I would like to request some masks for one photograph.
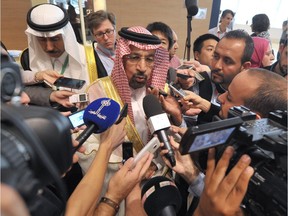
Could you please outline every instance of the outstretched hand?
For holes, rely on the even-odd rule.
[[[210,102],[203,98],[193,92],[185,90],[185,92],[187,95],[182,99],[181,100],[182,105],[186,107],[195,109],[199,109],[205,112],[208,112],[210,110],[211,104]],[[188,109],[185,110],[188,111]]]
[[[179,69],[181,70],[177,70],[177,74],[181,74],[190,76],[190,77],[186,79],[179,77],[177,77],[177,82],[180,84],[182,89],[186,90],[190,88],[191,87],[196,84],[195,71],[192,69]]]
[[[206,65],[200,64],[200,62],[195,60],[191,60],[189,61],[184,61],[183,64],[188,65],[193,67],[193,71],[194,70],[198,72],[202,72],[204,71],[208,72],[212,70]]]
[[[110,198],[116,202],[119,203],[128,196],[128,195],[132,190],[144,177],[151,163],[153,158],[153,154],[149,153],[146,153],[137,163],[135,167],[133,169],[133,158],[129,158],[121,168],[111,179],[108,185],[108,189],[105,196]]]
[[[74,94],[76,93],[70,91],[64,90],[60,90],[58,91],[53,91],[50,95],[50,101],[52,102],[56,102],[61,105],[65,107],[72,107],[76,105],[74,104],[69,102],[69,97],[73,95]]]
[[[110,151],[112,151],[116,149],[124,140],[126,133],[124,128],[125,128],[126,123],[126,119],[123,119],[120,123],[116,125],[114,124],[107,130],[100,135],[100,145],[105,145],[105,147],[109,148]]]
[[[195,166],[189,154],[183,155],[182,156],[179,150],[179,143],[175,142],[173,138],[174,137],[169,137],[171,145],[174,151],[176,161],[176,165],[173,167],[171,165],[169,161],[165,156],[166,153],[168,153],[168,150],[166,149],[162,149],[160,153],[165,164],[175,172],[182,176],[185,181],[189,184],[191,184],[196,177],[198,176],[199,172],[199,171]],[[163,145],[163,143],[160,144]]]
[[[170,117],[174,125],[181,125],[183,118],[182,119],[182,114],[180,106],[178,102],[173,96],[169,95],[166,97],[165,97],[162,95],[161,94],[159,98],[164,111],[168,114],[170,114]]]
[[[44,81],[44,80],[51,84],[53,84],[58,78],[64,76],[60,74],[56,71],[52,70],[44,70],[46,71],[41,71],[36,73],[35,75],[35,79],[36,77],[38,81]]]
[[[226,148],[226,149],[217,164],[215,160],[215,149],[209,149],[208,159],[207,164],[207,168],[205,180],[205,185],[204,190],[200,198],[200,201],[193,216],[208,216],[212,215],[215,216],[219,215],[223,216],[242,215],[242,212],[240,208],[240,205],[246,193],[248,187],[249,181],[252,176],[254,172],[253,168],[249,166],[251,159],[248,155],[243,155],[237,163],[226,176],[225,174],[229,165],[229,161],[233,155],[234,149],[230,146]]]

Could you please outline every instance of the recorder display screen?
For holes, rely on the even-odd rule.
[[[226,142],[230,137],[232,133],[236,128],[237,127],[231,127],[233,128],[229,128],[222,130],[216,131],[204,134],[200,134],[196,136],[191,146],[190,145],[189,153],[205,149],[209,148],[222,144],[226,143]]]
[[[85,101],[87,101],[87,97],[86,96],[88,95],[84,94],[80,94],[79,96],[79,100],[80,102]]]
[[[81,111],[71,114],[73,115],[68,116],[71,123],[73,127],[74,128],[84,125],[83,115],[85,110],[81,110]]]

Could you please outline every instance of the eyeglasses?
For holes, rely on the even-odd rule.
[[[140,57],[139,55],[131,54],[130,55],[126,55],[122,58],[129,60],[130,63],[135,64],[139,63],[141,59],[144,59],[147,66],[151,66],[153,65],[155,60],[154,61],[154,56],[148,56]]]
[[[108,29],[104,32],[100,32],[96,34],[94,34],[95,37],[99,39],[104,37],[104,35],[110,36],[113,35],[115,29]]]

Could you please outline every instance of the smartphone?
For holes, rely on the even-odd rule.
[[[64,87],[74,89],[81,89],[83,87],[86,82],[85,80],[73,79],[74,78],[60,77],[53,83],[54,86],[59,87]]]
[[[193,66],[187,65],[182,65],[176,68],[177,69],[193,69]]]
[[[122,143],[122,158],[123,158],[122,162],[123,164],[131,157],[133,157],[133,143],[129,141],[126,141]]]
[[[154,154],[159,147],[160,147],[160,143],[158,138],[155,135],[141,150],[135,157],[133,163],[132,167],[135,167],[138,161],[144,156],[146,152],[150,152],[150,153]]]
[[[84,124],[83,116],[84,114],[85,109],[84,109],[77,111],[69,115],[68,118],[69,119],[71,124],[71,128],[73,129],[77,127],[83,126]]]
[[[177,73],[176,76],[183,79],[187,80],[188,78],[192,78],[192,76],[180,73]]]
[[[160,89],[159,90],[159,95],[164,95],[162,96],[167,97],[169,95],[167,93]],[[149,88],[153,89],[154,87],[153,86],[149,86]]]
[[[80,94],[75,94],[69,97],[69,102],[72,103],[76,103],[87,102],[88,100],[88,94],[86,93],[78,93]]]
[[[179,88],[179,90],[176,86],[175,87],[173,83],[171,83],[170,82],[169,87],[173,92],[174,94],[182,98],[187,95],[183,89]]]
[[[196,79],[200,82],[201,81],[205,79],[200,73],[196,71],[196,69],[192,66],[186,65],[182,65],[177,68],[175,69],[193,69],[195,74]],[[185,75],[178,75],[178,74],[177,72],[177,76],[183,79],[187,79],[189,78],[190,78],[190,76],[187,78],[186,77]]]
[[[194,72],[195,74],[196,79],[200,82],[206,79],[198,72],[196,71]]]

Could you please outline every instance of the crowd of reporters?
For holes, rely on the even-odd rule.
[[[242,154],[231,168],[230,161],[236,151],[229,145],[217,159],[214,147],[208,150],[206,170],[199,170],[192,155],[180,151],[181,139],[190,127],[212,122],[214,116],[227,120],[230,107],[243,105],[255,113],[255,119],[268,118],[270,112],[277,110],[287,111],[287,39],[281,45],[279,51],[280,57],[270,71],[262,68],[251,68],[251,60],[254,50],[254,43],[252,37],[242,30],[229,31],[220,39],[210,34],[198,38],[194,44],[194,60],[185,62],[189,69],[172,68],[170,62],[174,55],[169,53],[177,42],[171,28],[162,22],[149,23],[147,28],[138,26],[120,29],[117,41],[115,17],[111,12],[99,11],[91,14],[89,18],[89,27],[95,38],[90,55],[86,55],[89,49],[77,43],[74,33],[64,10],[53,4],[40,4],[30,9],[27,14],[28,58],[23,56],[26,66],[22,62],[22,68],[18,68],[2,45],[1,54],[1,115],[5,116],[1,121],[1,126],[5,128],[1,133],[2,147],[6,146],[9,150],[1,151],[1,212],[5,215],[168,215],[246,215],[250,210],[242,203],[249,186],[249,182],[255,171],[251,163],[251,155]],[[83,146],[79,146],[79,135],[84,134],[91,125],[100,128],[101,124],[94,120],[89,121],[88,112],[93,112],[99,117],[101,110],[111,111],[107,104],[107,99],[117,102],[122,109],[127,103],[127,116],[119,111],[115,112],[116,119],[100,133],[93,129],[85,139]],[[135,164],[133,156],[122,163],[122,142],[132,141],[134,158],[156,133],[162,143],[156,154],[148,152]],[[30,177],[9,173],[18,172],[18,165],[13,163],[7,141],[6,127],[11,136],[21,159],[32,173]],[[53,84],[61,76],[84,80],[86,85],[81,89],[56,88]],[[71,129],[67,116],[78,109],[85,109],[84,118],[86,125]],[[160,104],[161,109],[158,113],[155,103],[147,104],[153,114],[148,116],[142,104],[146,96],[152,94]],[[89,101],[82,103],[74,103],[68,100],[70,96],[84,92],[88,93]],[[81,177],[75,184],[76,176],[71,173],[72,162],[81,168]],[[162,126],[163,117],[154,124],[150,122],[153,116],[162,116],[163,112],[167,118],[170,126]],[[183,95],[167,90],[167,86],[176,83],[176,87],[181,88]],[[48,155],[46,164],[46,155],[42,157],[35,146],[35,140],[40,141],[39,146]],[[47,170],[51,173],[44,184],[39,169]],[[48,147],[54,139],[58,139],[57,148]],[[29,140],[22,128],[26,128],[34,139]],[[46,23],[50,15],[42,11],[48,11],[57,14]],[[39,183],[29,187],[29,180]],[[208,54],[203,49],[206,45],[210,48]],[[287,204],[283,208],[280,212],[287,212]],[[75,183],[72,188],[66,181]],[[20,121],[13,120],[13,113]],[[55,65],[57,61],[62,62],[59,67]],[[66,179],[65,184],[61,183],[61,178]],[[89,58],[94,59],[89,63],[85,62]],[[100,105],[94,106],[98,98]],[[49,164],[55,168],[47,169]],[[15,82],[15,86],[6,84]]]

